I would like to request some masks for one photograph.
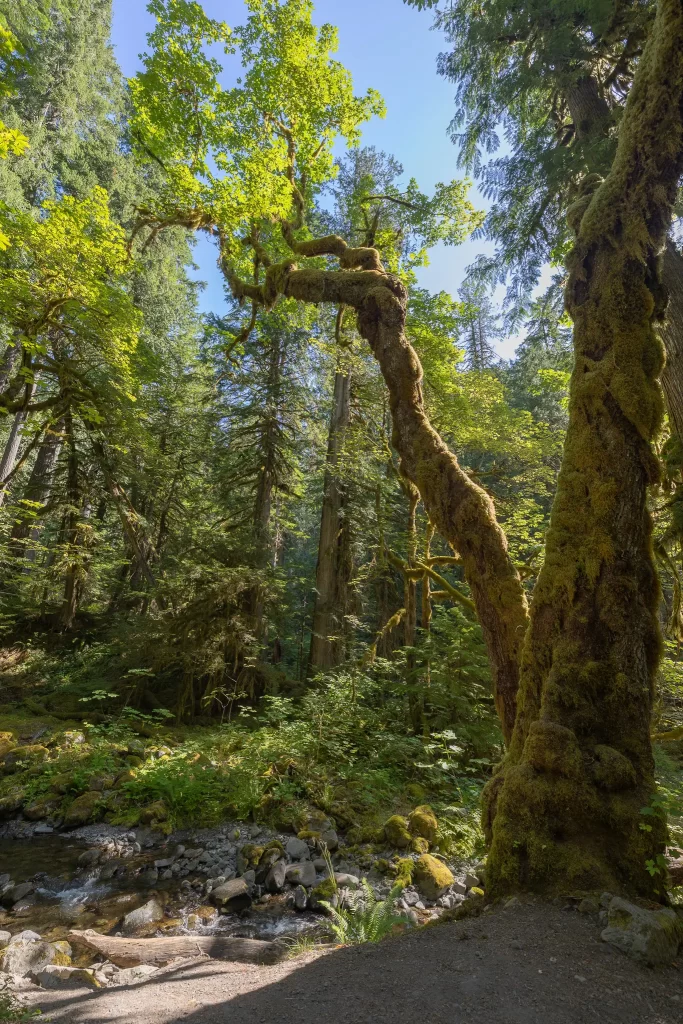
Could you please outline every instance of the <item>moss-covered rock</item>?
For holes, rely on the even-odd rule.
[[[320,909],[323,902],[336,906],[338,899],[338,891],[336,882],[334,878],[328,877],[323,880],[310,890],[310,901],[312,909]]]
[[[113,789],[115,782],[115,776],[105,773],[99,773],[92,776],[89,781],[89,790],[102,792],[104,791]]]
[[[396,884],[404,887],[411,884],[415,870],[415,863],[412,858],[399,858],[393,866]]]
[[[0,732],[0,760],[4,758],[6,754],[16,747],[16,743],[11,732]]]
[[[140,821],[144,824],[148,824],[164,822],[168,819],[169,812],[163,800],[158,800],[142,809],[140,813]]]
[[[40,798],[25,806],[23,812],[24,817],[31,821],[39,821],[51,816],[57,812],[61,804],[61,798],[53,795]]]
[[[425,854],[429,852],[430,846],[429,841],[421,836],[416,836],[411,840],[410,849],[417,854]]]
[[[425,854],[416,861],[414,877],[416,885],[422,894],[429,900],[436,900],[452,885],[455,879],[449,868],[442,862],[429,854]]]
[[[64,795],[71,791],[75,791],[82,790],[82,786],[75,786],[73,774],[69,772],[62,772],[52,777],[50,784],[51,789],[60,794]]]
[[[74,827],[83,825],[94,819],[101,803],[102,796],[101,792],[89,791],[76,798],[67,809],[64,818],[64,825],[67,827]]]
[[[406,786],[405,792],[407,797],[412,801],[418,804],[422,803],[426,795],[426,791],[423,786],[417,783],[411,783]]]
[[[4,755],[3,764],[5,773],[10,774],[19,770],[24,767],[44,761],[49,755],[48,749],[44,746],[40,744],[34,744],[23,746],[17,746],[11,749]]]
[[[389,844],[399,849],[404,849],[410,846],[412,836],[408,830],[408,823],[406,819],[399,815],[395,815],[388,819],[384,826],[384,836]]]
[[[245,843],[239,850],[237,854],[237,870],[239,874],[244,874],[247,870],[257,867],[264,852],[264,847],[251,843]]]
[[[25,798],[25,790],[17,788],[10,791],[0,798],[0,819],[8,817],[18,812],[22,808]]]
[[[410,815],[408,821],[408,830],[412,836],[424,838],[431,845],[435,843],[438,835],[438,821],[431,807],[427,805],[417,806]]]

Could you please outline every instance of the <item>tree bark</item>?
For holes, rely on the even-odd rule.
[[[11,533],[12,554],[19,559],[23,555],[32,560],[33,555],[25,541],[36,541],[38,536],[37,519],[42,513],[42,508],[50,494],[63,441],[64,418],[52,427],[48,429],[39,449],[22,501],[25,507],[24,511],[19,517]]]
[[[523,656],[518,718],[508,758],[487,792],[490,848],[486,890],[494,897],[522,888],[548,893],[582,890],[626,891],[657,899],[663,882],[645,869],[664,853],[666,825],[656,814],[646,819],[651,831],[641,830],[641,808],[650,803],[656,789],[649,728],[652,696],[661,643],[658,619],[659,587],[651,549],[651,522],[646,506],[647,488],[658,479],[658,462],[650,445],[660,425],[663,405],[658,379],[663,363],[663,349],[654,326],[666,308],[658,257],[664,247],[683,162],[683,2],[660,0],[655,26],[640,63],[622,121],[617,153],[610,173],[594,194],[584,193],[568,214],[578,236],[570,261],[566,303],[574,321],[575,363],[571,383],[568,433],[546,545],[546,560],[538,579]]]
[[[666,318],[658,327],[666,350],[666,361],[661,380],[672,430],[678,438],[683,439],[683,256],[669,238],[664,254],[662,265],[662,282],[669,296]]]
[[[15,414],[12,426],[0,463],[0,507],[5,503],[7,492],[2,484],[11,473],[16,463],[21,442],[22,434],[22,428],[28,416],[26,409],[20,409]],[[30,392],[31,398],[35,391],[35,383]]]
[[[182,936],[141,939],[106,936],[91,930],[70,932],[67,939],[74,944],[84,946],[101,954],[121,969],[143,964],[162,965],[174,959],[206,954],[217,960],[263,964],[276,963],[284,954],[287,948],[278,943],[250,939],[216,936]]]
[[[333,400],[329,431],[316,574],[316,591],[309,658],[310,672],[326,671],[338,664],[343,648],[343,635],[348,579],[348,548],[347,537],[348,525],[344,516],[346,489],[340,474],[340,461],[350,420],[350,400],[351,374],[338,371],[335,375]]]

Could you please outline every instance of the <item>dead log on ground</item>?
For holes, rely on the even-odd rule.
[[[91,949],[103,955],[117,967],[126,968],[143,964],[162,965],[178,958],[188,958],[204,954],[218,960],[263,964],[275,963],[283,956],[284,949],[281,943],[233,937],[211,936],[181,936],[141,939],[106,936],[91,930],[69,932],[68,941]]]

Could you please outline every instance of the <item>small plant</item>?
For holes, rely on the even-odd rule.
[[[394,886],[384,902],[377,900],[371,885],[363,878],[360,889],[347,897],[347,907],[335,909],[328,903],[321,901],[330,914],[329,927],[336,940],[342,944],[378,943],[394,930],[397,925],[405,924],[407,920],[405,915],[397,911],[397,904],[402,892],[402,885]]]
[[[26,1008],[19,1005],[9,993],[0,994],[0,1020],[1,1024],[21,1024],[33,1020],[41,1015],[40,1010]]]
[[[295,959],[301,956],[314,951],[318,948],[319,944],[314,937],[307,935],[300,935],[286,940],[287,951],[286,956],[287,960]]]

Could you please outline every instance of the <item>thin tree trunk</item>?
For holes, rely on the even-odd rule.
[[[7,495],[7,491],[3,484],[14,468],[16,464],[22,437],[22,429],[27,418],[27,412],[23,408],[15,413],[13,424],[0,462],[0,507],[4,504]],[[35,391],[35,383],[30,392],[31,398]]]
[[[667,827],[658,814],[646,819],[650,830],[642,830],[641,808],[650,804],[656,790],[650,735],[651,702],[661,645],[658,617],[659,587],[651,549],[651,522],[646,506],[647,488],[658,479],[659,468],[651,444],[660,424],[663,405],[658,381],[664,353],[653,324],[665,311],[658,256],[664,247],[683,163],[683,2],[660,0],[656,22],[640,63],[622,120],[618,150],[611,172],[594,195],[584,194],[570,213],[578,238],[571,260],[566,302],[574,321],[575,364],[571,383],[568,433],[546,547],[546,559],[536,587],[524,653],[517,725],[506,763],[487,791],[490,846],[486,887],[493,897],[521,888],[550,893],[578,890],[630,892],[657,899],[663,884],[645,868],[663,854]]]
[[[417,629],[417,581],[410,571],[404,574],[404,644],[406,648],[406,677],[408,692],[408,704],[412,730],[418,735],[422,730],[422,703],[419,691],[419,683],[417,679],[415,649]],[[420,497],[419,493],[413,485],[405,483],[404,490],[409,500],[408,523],[407,568],[413,571],[417,558],[417,528],[416,515]]]
[[[683,256],[669,238],[664,255],[662,265],[662,281],[669,294],[669,302],[664,322],[659,325],[659,331],[666,349],[666,363],[661,379],[672,429],[679,439],[683,439]]]
[[[333,402],[329,431],[316,574],[316,590],[309,658],[310,671],[325,671],[338,663],[342,646],[343,620],[346,608],[346,591],[348,579],[345,563],[346,533],[348,526],[343,515],[346,488],[340,477],[340,460],[350,419],[350,398],[351,374],[338,371],[335,376]]]

